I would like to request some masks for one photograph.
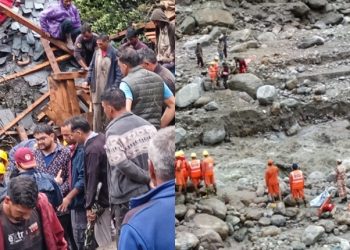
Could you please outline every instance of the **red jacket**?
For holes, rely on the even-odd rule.
[[[38,213],[40,214],[42,222],[43,234],[47,250],[68,250],[67,243],[64,238],[64,231],[59,221],[53,208],[49,202],[45,194],[39,193],[37,205]],[[0,223],[0,250],[5,250],[4,243],[4,237],[2,225]]]

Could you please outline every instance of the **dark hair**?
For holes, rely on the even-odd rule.
[[[140,61],[143,62],[146,60],[153,64],[156,64],[157,62],[156,54],[155,53],[152,49],[148,48],[142,48],[139,52]]]
[[[7,194],[10,198],[11,200],[14,204],[23,206],[27,208],[34,208],[36,205],[38,197],[38,188],[37,184],[33,178],[29,176],[19,176],[11,179],[7,190]]]
[[[101,97],[101,100],[106,102],[114,108],[114,109],[118,111],[123,109],[126,105],[126,99],[125,95],[123,91],[119,89],[108,89],[104,91]]]
[[[84,23],[81,27],[81,34],[83,34],[87,32],[91,33],[92,32],[91,25],[88,23]]]
[[[109,41],[109,36],[105,34],[100,34],[97,39],[97,40],[101,40],[105,42],[108,41]]]
[[[128,48],[130,47],[124,49],[120,52],[119,59],[120,61],[125,64],[131,67],[135,67],[139,65],[140,63],[140,57],[137,51],[132,48]]]
[[[41,123],[42,124],[38,124],[35,128],[33,132],[33,135],[41,133],[44,133],[48,135],[54,134],[54,132],[53,127],[47,124]]]
[[[91,128],[88,122],[84,117],[80,116],[75,116],[68,120],[70,121],[67,123],[71,125],[71,130],[74,131],[78,129],[82,131],[83,133],[87,133],[91,131]]]

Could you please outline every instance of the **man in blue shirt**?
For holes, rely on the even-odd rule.
[[[152,183],[156,188],[137,198],[131,199],[130,204],[131,209],[125,216],[122,227],[118,246],[118,250],[136,250],[159,249],[164,249],[171,250],[175,249],[175,192],[175,172],[174,168],[175,142],[175,127],[169,127],[164,129],[159,130],[157,134],[152,138],[148,149],[149,161],[149,171]]]

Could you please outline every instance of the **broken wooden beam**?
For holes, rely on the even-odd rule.
[[[10,8],[0,2],[0,12],[13,19],[19,23],[25,26],[31,30],[37,33],[42,37],[44,37],[50,41],[53,44],[64,51],[65,51],[70,54],[73,55],[73,51],[69,50],[64,42],[53,38],[52,37],[48,38],[46,36],[44,32],[39,26],[35,24],[31,21],[24,17],[16,13]]]
[[[40,39],[46,54],[53,72],[56,74],[61,72],[61,71],[55,57],[53,52],[50,46],[49,41],[42,37]]]
[[[45,100],[49,97],[50,93],[48,92],[47,92],[39,98],[33,103],[29,106],[23,112],[16,116],[17,117],[13,120],[2,129],[0,129],[0,136],[2,136],[4,134],[21,120],[27,115],[31,112],[39,105]]]
[[[41,70],[42,69],[50,65],[49,61],[47,61],[29,68],[23,70],[19,72],[14,73],[10,75],[2,77],[0,77],[0,84],[16,78],[24,76]],[[56,59],[57,62],[61,62],[71,58],[71,55],[64,55],[57,58]]]
[[[51,75],[53,79],[58,81],[63,80],[69,80],[79,78],[86,78],[87,72],[88,71],[77,71],[73,72],[68,72],[54,73]]]
[[[18,125],[16,129],[17,132],[21,142],[22,141],[28,140],[28,136],[23,126],[22,125]]]

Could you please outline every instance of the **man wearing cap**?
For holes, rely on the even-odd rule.
[[[207,150],[204,150],[203,153],[204,158],[202,161],[202,175],[203,175],[207,191],[207,196],[209,192],[209,189],[213,188],[214,193],[216,194],[217,190],[214,175],[214,161],[213,159],[209,154]]]
[[[11,175],[11,178],[18,176],[29,176],[33,177],[36,182],[38,186],[39,191],[46,194],[50,202],[54,208],[60,205],[62,201],[62,195],[59,187],[55,180],[49,175],[44,173],[39,172],[36,168],[36,162],[34,157],[34,153],[28,148],[24,147],[17,150],[14,157],[16,163],[17,171]]]
[[[175,72],[175,24],[170,22],[165,14],[162,9],[156,9],[152,12],[151,19],[156,27],[156,46],[157,58],[158,62],[168,69],[174,74]]]
[[[299,168],[299,167],[297,163],[293,163],[292,166],[293,171],[290,173],[289,178],[290,187],[293,199],[298,203],[298,207],[299,206],[299,202],[300,200],[304,201],[305,207],[307,206],[304,193],[304,177],[302,172]]]
[[[337,163],[336,170],[336,175],[338,191],[338,194],[341,200],[340,203],[344,203],[347,202],[346,182],[346,169],[341,160],[338,159],[336,162]]]
[[[201,167],[201,163],[199,159],[197,159],[197,157],[196,153],[191,153],[191,161],[189,162],[190,172],[190,177],[198,197],[199,193],[198,187],[202,176]]]
[[[131,47],[136,50],[139,50],[144,48],[148,48],[148,46],[141,41],[139,40],[137,31],[132,28],[128,28],[127,30],[126,37],[128,41],[122,45],[121,46],[120,48],[121,50],[126,48],[127,47]]]

